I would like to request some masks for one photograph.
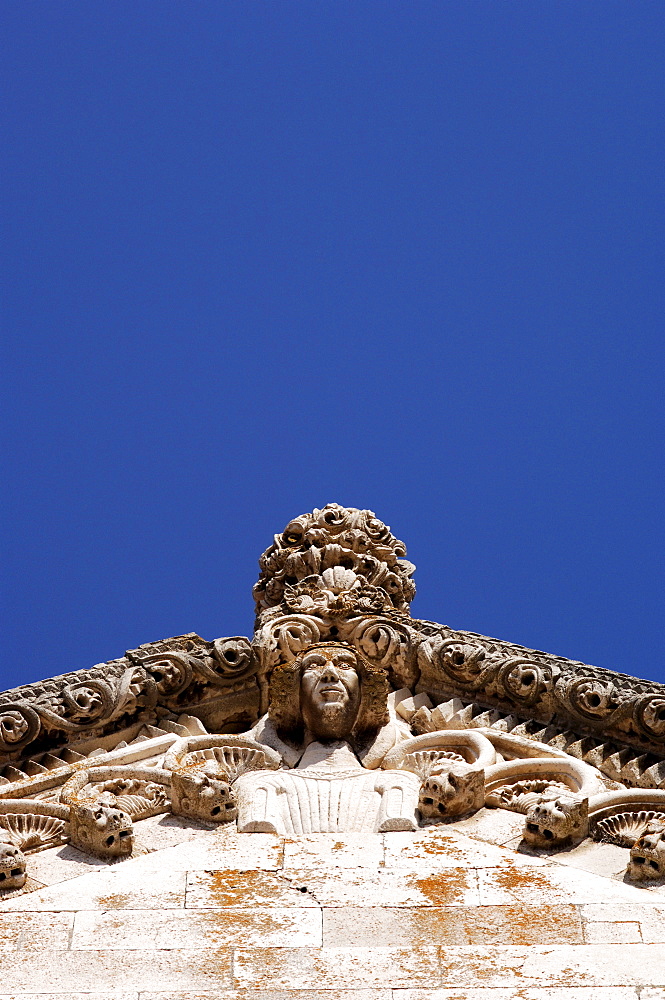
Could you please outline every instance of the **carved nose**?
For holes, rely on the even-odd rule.
[[[339,681],[339,675],[335,667],[332,663],[327,663],[324,668],[321,675],[321,681],[335,682]]]

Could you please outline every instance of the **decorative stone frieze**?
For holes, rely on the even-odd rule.
[[[523,850],[564,850],[588,837],[624,848],[627,877],[644,882],[662,877],[665,804],[665,687],[410,617],[409,605],[415,591],[405,547],[372,512],[331,504],[291,521],[260,558],[260,577],[254,589],[257,617],[253,639],[235,636],[206,642],[194,633],[144,645],[109,663],[16,689],[0,697],[0,760],[4,762],[0,792],[0,836],[12,850],[30,854],[64,842],[99,859],[123,859],[136,853],[136,829],[149,819],[171,813],[179,823],[298,838],[328,833],[377,835],[464,822],[488,809],[523,814]]]

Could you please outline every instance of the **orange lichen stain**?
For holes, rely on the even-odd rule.
[[[486,906],[463,910],[462,929],[466,943],[486,945],[495,944],[518,946],[529,946],[547,944],[583,944],[583,934],[580,915],[573,905],[555,906],[540,905],[536,907],[508,905],[504,906]]]
[[[465,951],[462,955],[453,953],[449,955],[443,947],[440,951],[440,965],[443,976],[443,986],[448,985],[445,978],[447,974],[456,978],[463,978],[465,982],[475,985],[491,984],[496,985],[492,980],[499,976],[501,980],[500,986],[510,986],[509,975],[522,977],[522,967],[527,957],[506,955],[503,949],[497,948],[485,948],[474,953]]]
[[[468,887],[467,871],[463,869],[446,869],[439,872],[432,873],[425,877],[414,876],[409,878],[410,885],[424,895],[431,904],[438,906],[450,905],[461,900],[465,891]]]
[[[218,907],[268,905],[289,905],[296,897],[293,887],[283,881],[277,873],[254,870],[247,871],[227,870],[207,871],[205,880],[197,885],[191,885],[188,891],[191,895],[197,890],[203,889],[208,895],[213,906]],[[195,907],[201,904],[193,903]]]
[[[108,895],[97,897],[97,903],[101,909],[118,909],[130,907],[132,900],[131,895],[124,893],[113,893]]]
[[[557,889],[541,871],[536,868],[515,868],[511,866],[498,866],[490,870],[497,887],[512,894],[520,895],[525,894],[529,895],[547,893],[550,897],[555,894],[560,895]]]

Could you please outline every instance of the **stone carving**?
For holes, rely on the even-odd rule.
[[[630,860],[627,871],[628,877],[637,881],[649,879],[660,879],[665,877],[665,823],[654,821],[649,824],[647,828],[636,841],[630,852]]]
[[[158,721],[159,713],[170,712],[194,714],[214,726],[235,718],[248,723],[257,716],[258,692],[254,677],[255,665],[249,640],[243,637],[220,639],[208,644],[193,633],[131,651],[124,658],[97,665],[92,668],[19,688],[0,696],[0,761],[13,761],[29,750],[32,754],[69,742],[94,738],[133,727],[136,733],[141,723]]]
[[[0,839],[12,844],[24,852],[44,849],[62,843],[65,839],[65,821],[55,816],[47,815],[39,815],[28,813],[20,814],[8,814],[0,816]]]
[[[353,610],[373,612],[385,608],[406,611],[416,592],[412,577],[415,567],[405,559],[406,548],[371,511],[329,504],[292,520],[259,559],[261,574],[253,590],[258,613],[284,604],[298,611],[331,610],[331,614],[347,614]],[[337,571],[324,577],[328,569]]]
[[[523,834],[524,840],[533,846],[549,848],[581,840],[586,836],[588,828],[588,799],[570,793],[562,794],[557,788],[546,791],[529,809],[526,816]]]
[[[171,749],[165,759],[165,768],[171,772],[171,800],[173,813],[205,822],[226,823],[234,821],[238,814],[233,785],[241,775],[253,770],[279,767],[280,757],[274,751],[251,740],[230,735],[222,737],[203,736],[180,739]]]
[[[27,879],[26,860],[21,850],[12,843],[0,843],[0,891],[4,892],[23,888]]]
[[[235,824],[239,830],[300,835],[319,832],[415,830],[418,825],[455,821],[488,805],[525,814],[524,840],[535,847],[556,849],[590,835],[632,848],[628,877],[660,878],[665,791],[665,687],[410,617],[414,570],[404,546],[372,512],[331,504],[292,520],[260,558],[260,576],[254,590],[258,623],[252,640],[237,636],[206,642],[194,633],[140,646],[118,660],[0,694],[0,839],[28,852],[69,839],[78,848],[108,858],[128,857],[134,848],[134,823],[166,811],[197,822]],[[133,764],[134,743],[155,737],[161,748],[145,768]],[[124,763],[88,765],[86,753],[103,754],[129,743]],[[194,717],[196,735],[185,736],[179,718]],[[30,795],[54,795],[62,784],[59,802],[40,801]],[[159,767],[169,733],[178,734]],[[53,756],[65,744],[69,757]]]
[[[425,779],[421,786],[418,807],[422,818],[440,820],[444,818],[455,817],[476,811],[483,806],[485,790],[483,771],[453,764],[438,774]]]
[[[623,847],[632,847],[654,822],[665,824],[665,813],[652,810],[640,810],[633,812],[622,812],[611,814],[600,819],[595,823],[591,833],[594,839],[616,844]]]
[[[488,807],[502,808],[523,813],[527,813],[533,805],[540,801],[544,794],[552,791],[556,794],[566,794],[570,791],[567,786],[562,783],[544,779],[527,779],[516,781],[510,784],[499,785],[493,788],[486,794],[485,803]]]

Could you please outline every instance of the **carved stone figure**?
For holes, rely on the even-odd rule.
[[[588,799],[570,794],[565,795],[558,789],[550,789],[527,811],[523,835],[526,842],[538,847],[552,847],[579,840],[586,836],[588,825]]]
[[[12,850],[33,852],[66,842],[105,859],[129,857],[134,849],[134,824],[168,811],[193,824],[225,824],[242,832],[271,832],[294,836],[322,832],[386,832],[454,822],[487,806],[525,813],[524,842],[542,849],[572,846],[587,835],[625,847],[627,877],[642,881],[663,876],[665,796],[665,687],[409,616],[415,566],[406,559],[406,547],[372,511],[330,504],[293,519],[260,557],[260,575],[254,589],[257,617],[253,639],[235,636],[207,642],[194,633],[146,644],[110,662],[0,694],[0,762],[3,766],[0,831]]]
[[[92,803],[77,803],[72,805],[70,815],[70,837],[73,845],[88,853],[102,857],[119,857],[131,855],[134,844],[134,834],[132,822],[129,815],[115,806],[113,797],[107,793]]]
[[[628,870],[629,877],[637,881],[651,879],[660,879],[665,877],[665,824],[658,822],[651,822],[631,849]]]
[[[0,843],[0,891],[5,891],[23,888],[27,880],[26,860],[21,850],[13,844]]]
[[[375,770],[400,733],[388,710],[388,685],[385,673],[373,666],[350,646],[336,641],[312,644],[291,663],[272,671],[268,714],[251,733],[252,738],[282,752],[282,760],[291,768],[274,772],[255,771],[240,777],[234,787],[238,802],[238,829],[242,832],[279,832],[295,834],[348,830],[376,832],[415,829],[420,780],[408,772]],[[387,741],[384,752],[378,749],[382,732]],[[362,763],[369,758],[372,768]]]
[[[171,790],[172,811],[176,814],[207,822],[229,822],[237,818],[237,808],[228,782],[219,776],[217,766],[196,764],[173,772]]]

